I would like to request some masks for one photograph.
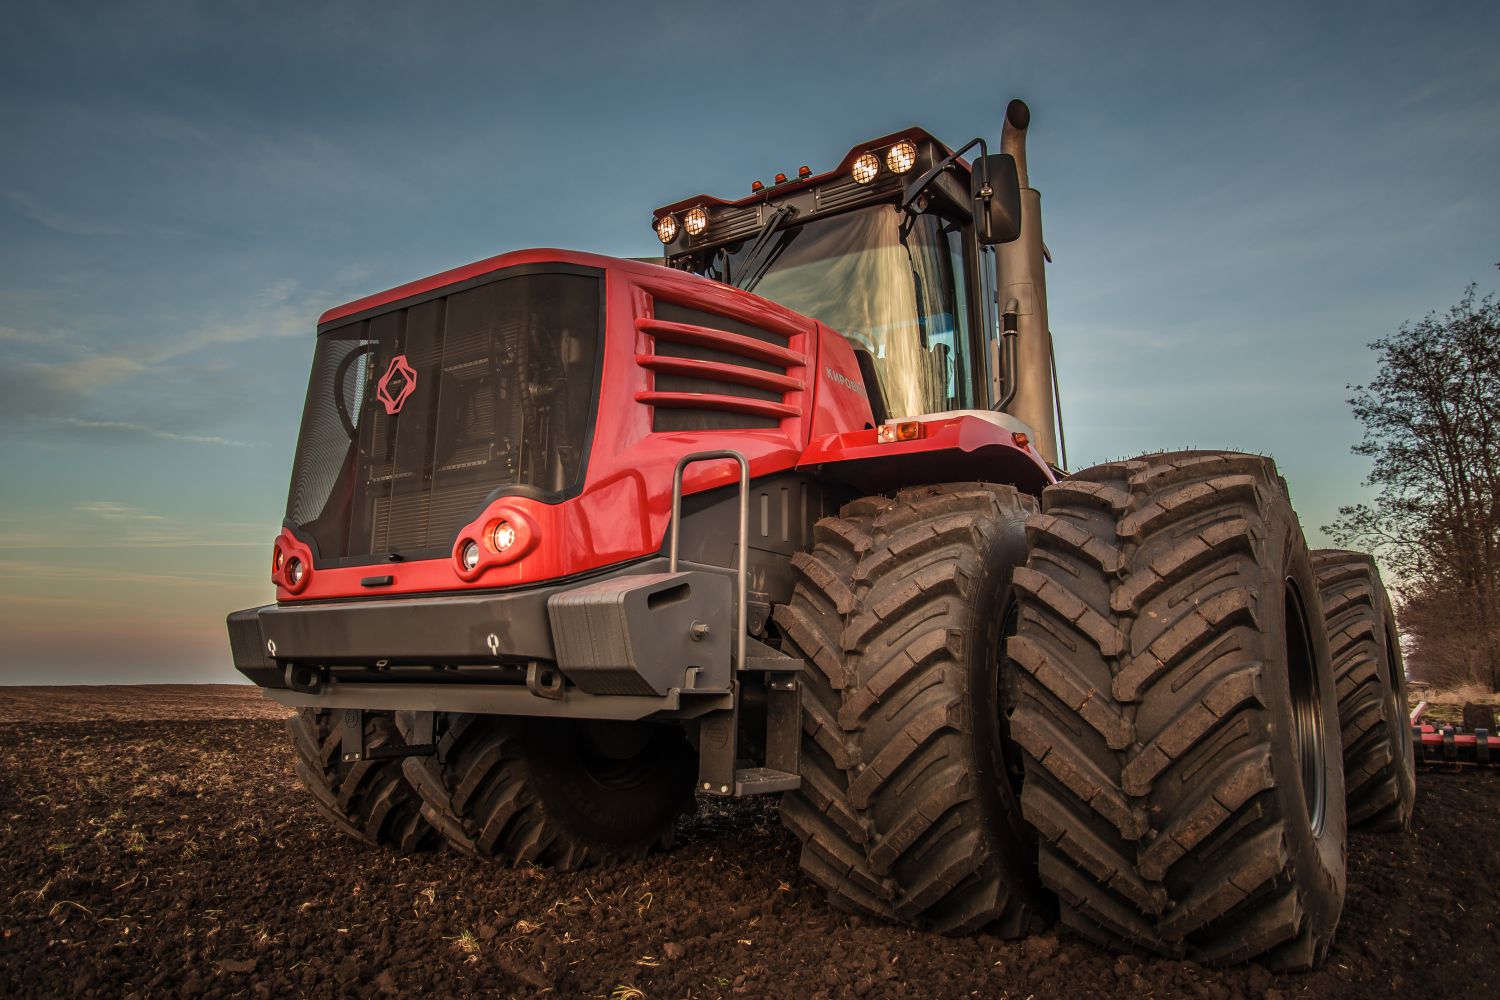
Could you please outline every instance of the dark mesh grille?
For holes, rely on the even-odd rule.
[[[600,280],[596,273],[538,273],[515,270],[484,283],[330,330],[319,336],[292,479],[287,517],[316,547],[321,560],[365,561],[394,553],[409,557],[445,553],[457,529],[474,517],[492,492],[504,486],[548,500],[568,495],[580,485],[589,432],[601,329]],[[378,388],[388,372],[392,376],[384,397]],[[403,399],[400,386],[415,381]]]

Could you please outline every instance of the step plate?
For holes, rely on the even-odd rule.
[[[735,770],[734,795],[738,797],[751,795],[775,793],[795,790],[800,787],[801,779],[799,775],[762,767]]]

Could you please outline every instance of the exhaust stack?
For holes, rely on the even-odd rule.
[[[1001,152],[1014,156],[1021,190],[1021,235],[1014,241],[996,246],[1000,304],[1016,303],[1017,319],[1015,394],[1006,410],[1032,428],[1034,445],[1044,459],[1055,466],[1058,460],[1052,367],[1052,345],[1048,321],[1041,222],[1040,193],[1029,185],[1025,142],[1031,114],[1026,103],[1018,99],[1008,104],[1001,139]]]

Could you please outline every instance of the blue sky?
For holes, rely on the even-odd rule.
[[[1347,451],[1358,435],[1343,388],[1371,374],[1367,342],[1456,299],[1469,282],[1500,290],[1500,31],[1500,4],[1113,4],[877,3],[602,4],[142,3],[18,5],[0,27],[0,557],[0,682],[230,680],[224,613],[270,600],[266,555],[280,521],[316,315],[338,302],[507,249],[553,245],[629,256],[655,253],[649,210],[699,191],[735,197],[779,170],[828,169],[856,142],[918,123],[953,143],[997,134],[1006,100],[1021,95],[1032,105],[1031,167],[1054,260],[1048,278],[1072,464],[1179,445],[1240,447],[1277,456],[1314,543],[1338,506],[1361,498],[1365,464]]]

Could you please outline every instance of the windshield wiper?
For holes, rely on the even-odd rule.
[[[762,226],[745,258],[741,263],[741,273],[731,284],[745,291],[752,291],[764,276],[784,242],[777,233],[782,224],[797,213],[791,205],[783,205],[773,211]]]
[[[926,289],[909,240],[910,235],[917,217],[915,214],[907,214],[900,224],[898,230],[899,241],[907,255],[914,283],[915,298],[919,338],[919,344],[922,350],[930,350],[930,342],[928,332],[928,319],[926,309]]]

